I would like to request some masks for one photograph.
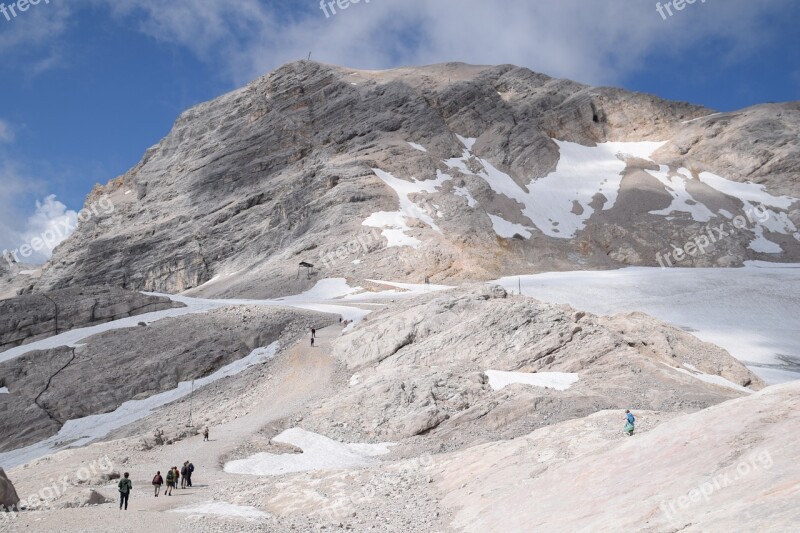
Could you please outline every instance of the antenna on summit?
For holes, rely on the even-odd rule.
[[[310,61],[312,53],[311,50],[308,55],[307,61]]]

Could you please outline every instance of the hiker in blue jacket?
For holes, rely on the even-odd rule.
[[[626,410],[626,418],[627,422],[625,428],[625,432],[628,436],[632,436],[634,432],[635,428],[635,418],[633,414],[628,410]]]

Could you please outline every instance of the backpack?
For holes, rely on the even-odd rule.
[[[160,475],[156,475],[153,479],[152,484],[155,485],[159,485],[163,483],[163,479]]]
[[[188,473],[193,473],[194,469],[194,465],[191,463],[190,463],[187,468]]]
[[[175,478],[174,473],[172,470],[170,470],[167,475],[167,482],[170,483],[174,482]]]

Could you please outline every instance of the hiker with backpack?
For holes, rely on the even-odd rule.
[[[187,487],[188,477],[188,461],[185,461],[181,468],[181,473],[182,479],[181,484],[181,488],[184,489]]]
[[[207,427],[206,426],[203,432],[204,440],[204,442],[209,441],[209,428]]]
[[[626,410],[626,420],[627,422],[625,428],[625,432],[628,436],[632,436],[634,434],[635,426],[635,418],[633,414],[628,410]]]
[[[175,486],[175,477],[173,469],[169,469],[166,476],[166,481],[167,487],[165,491],[165,495],[171,496],[172,490]]]
[[[123,477],[118,484],[118,488],[120,495],[120,510],[122,510],[124,503],[124,508],[127,512],[129,496],[132,489],[132,483],[129,477],[129,473],[125,472]]]
[[[181,475],[176,465],[173,468],[173,472],[175,479],[175,486],[176,490],[179,486],[179,482],[181,477]]]
[[[192,482],[191,478],[194,470],[195,468],[193,464],[194,463],[188,462],[187,467],[187,474],[185,478],[186,480],[187,486],[191,488],[192,486]]]
[[[162,486],[164,483],[164,481],[161,475],[160,471],[159,470],[153,479],[152,483],[153,487],[154,485],[155,497],[158,497]]]

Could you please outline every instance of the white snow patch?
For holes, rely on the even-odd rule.
[[[524,225],[509,222],[501,217],[496,215],[489,214],[495,233],[502,238],[513,238],[516,233],[527,239],[531,238],[532,234]]]
[[[348,301],[362,298],[367,299],[378,297],[390,297],[394,298],[398,296],[415,296],[427,293],[452,289],[453,286],[433,284],[419,284],[405,283],[381,280],[368,279],[366,280],[378,284],[386,285],[402,289],[403,292],[391,291],[384,291],[377,293],[370,293],[366,292],[353,297],[347,297]]]
[[[274,476],[297,472],[339,469],[348,469],[364,467],[379,463],[376,457],[389,453],[392,443],[372,444],[350,444],[342,443],[321,435],[298,428],[292,428],[271,439],[277,442],[293,445],[303,450],[301,454],[280,454],[260,453],[245,459],[228,462],[223,469],[228,473],[261,476]]]
[[[680,372],[690,375],[695,378],[708,383],[724,387],[751,394],[755,391],[751,390],[734,383],[720,376],[716,375],[706,374],[690,364],[685,363],[683,366],[687,369],[679,368],[675,368]]]
[[[777,212],[767,207],[783,210],[788,210],[798,199],[787,196],[774,196],[768,193],[763,185],[751,183],[740,183],[728,180],[709,172],[704,172],[699,175],[701,181],[710,187],[726,195],[739,199],[743,203],[745,215],[755,224],[754,230],[756,237],[748,246],[755,251],[765,253],[781,253],[782,249],[779,245],[767,239],[764,235],[765,230],[786,235],[790,235],[797,232],[797,228],[786,212]]]
[[[36,270],[21,270],[20,272],[19,270],[19,275],[24,275],[29,276],[37,274],[40,271]]]
[[[456,135],[460,142],[465,146],[468,151],[472,152],[475,143],[476,143],[477,139],[475,138],[469,138],[463,137],[459,135]]]
[[[128,195],[132,193],[132,190],[128,190],[123,194]]]
[[[556,170],[544,178],[533,180],[527,185],[527,190],[519,185],[512,177],[493,166],[489,161],[475,157],[471,150],[476,140],[458,137],[466,148],[462,157],[443,161],[449,168],[467,175],[479,176],[486,181],[495,193],[503,195],[523,205],[522,213],[547,236],[558,238],[573,238],[595,211],[590,205],[598,194],[605,196],[604,210],[612,209],[616,201],[626,165],[625,157],[635,157],[649,160],[652,153],[662,147],[667,142],[609,142],[590,147],[563,141],[553,140],[559,146],[560,157]],[[473,158],[483,168],[476,172],[469,168],[468,163]]]
[[[723,114],[721,113],[713,113],[711,114],[686,121],[682,121],[681,124],[687,125],[695,122],[698,121],[716,116]]]
[[[764,228],[760,225],[754,226],[754,232],[756,236],[751,242],[748,247],[753,250],[760,253],[775,254],[780,254],[784,251],[781,246],[767,239],[764,235]]]
[[[179,384],[177,388],[157,394],[141,400],[130,400],[124,403],[113,412],[88,416],[83,418],[67,421],[56,435],[32,445],[5,453],[0,453],[0,464],[13,467],[61,449],[66,444],[73,448],[86,445],[97,439],[103,438],[111,432],[148,416],[160,407],[189,395],[193,386],[191,380]],[[236,375],[255,365],[268,361],[275,356],[280,344],[274,341],[270,346],[256,349],[246,357],[222,367],[212,374],[194,381],[194,389],[208,385],[224,378]]]
[[[0,390],[0,394],[9,394],[9,389],[6,387],[1,387]]]
[[[356,259],[351,262],[351,264],[356,265],[362,264],[360,263],[363,262],[359,259]]]
[[[422,243],[417,239],[406,234],[411,229],[406,222],[407,218],[417,219],[425,223],[438,233],[443,233],[429,214],[410,199],[410,194],[435,193],[441,185],[453,178],[437,170],[437,179],[420,181],[415,178],[410,181],[399,179],[390,174],[379,169],[372,169],[376,176],[393,189],[398,196],[400,204],[400,210],[395,212],[376,212],[362,222],[363,225],[383,229],[383,235],[388,241],[387,247],[406,246],[416,248]]]
[[[566,390],[579,381],[579,375],[575,373],[549,372],[530,373],[487,370],[486,374],[489,379],[489,383],[493,390],[500,390],[509,385],[514,384],[521,384],[551,388],[562,391]]]
[[[236,518],[241,518],[252,519],[269,517],[270,515],[254,507],[248,506],[239,506],[225,502],[215,501],[209,501],[181,508],[169,510],[168,512],[198,515],[209,515]]]
[[[427,149],[423,146],[419,144],[411,142],[408,142],[408,144],[414,149],[423,152],[427,152]]]
[[[597,194],[606,198],[602,210],[612,209],[616,202],[626,166],[625,157],[632,157],[649,160],[652,154],[667,142],[610,142],[591,147],[569,142],[554,140],[559,147],[560,158],[555,171],[544,178],[532,181],[528,186],[530,192],[526,193],[514,183],[515,188],[505,194],[514,193],[510,197],[526,205],[522,212],[546,235],[557,238],[573,238],[578,231],[583,229],[586,222],[595,211],[590,205]]]
[[[478,203],[466,187],[454,187],[454,193],[458,196],[463,197],[467,199],[468,207],[475,207]]]
[[[787,196],[776,197],[766,192],[765,186],[752,183],[740,183],[729,180],[709,172],[699,173],[699,177],[702,182],[722,193],[735,198],[755,204],[760,204],[785,210],[798,200]]]
[[[318,281],[313,288],[300,294],[277,299],[277,301],[284,302],[289,302],[337,299],[363,291],[362,287],[350,287],[345,278],[327,278]]]
[[[360,378],[359,374],[355,374],[350,378],[349,382],[349,386],[354,387],[352,386],[356,386],[361,383],[360,382]]]
[[[734,217],[734,215],[728,211],[724,209],[719,209],[719,214],[720,214],[729,220],[732,220]]]
[[[713,212],[704,205],[696,201],[687,191],[687,182],[692,180],[691,174],[687,169],[683,168],[679,169],[675,175],[670,176],[670,170],[668,166],[660,165],[660,171],[645,171],[649,174],[657,179],[662,183],[673,198],[672,204],[663,210],[655,211],[650,211],[650,214],[667,216],[675,212],[684,212],[690,214],[694,221],[703,222],[707,222],[716,216]]]

